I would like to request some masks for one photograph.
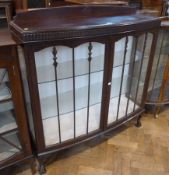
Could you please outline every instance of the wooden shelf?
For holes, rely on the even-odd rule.
[[[7,111],[7,112],[0,113],[0,134],[3,135],[1,134],[5,133],[9,131],[13,131],[11,130],[17,129],[17,126],[13,115],[11,111]]]
[[[7,19],[6,15],[1,15],[0,13],[0,19]]]
[[[15,156],[13,155],[19,154],[21,147],[17,134],[17,132],[12,132],[14,133],[7,134],[2,137],[11,143],[17,146],[15,147],[6,142],[4,141],[6,140],[2,140],[0,144],[0,161],[2,161],[6,159],[10,159],[8,158]]]
[[[0,85],[0,104],[7,102],[12,100],[10,89],[5,85],[5,83],[1,84]]]

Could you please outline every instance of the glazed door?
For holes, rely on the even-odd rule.
[[[77,46],[73,48],[65,46],[59,45],[48,47],[34,53],[37,76],[38,89],[40,102],[40,110],[42,118],[45,145],[46,147],[57,144],[63,143],[66,141],[74,140],[80,137],[84,137],[94,132],[98,132],[100,128],[102,97],[103,80],[104,68],[105,44],[100,43],[96,42],[87,42]]]
[[[0,168],[3,167],[8,166],[8,162],[10,164],[15,163],[15,161],[23,159],[31,154],[29,138],[27,125],[26,124],[26,117],[24,112],[24,108],[23,101],[21,101],[21,92],[17,92],[17,91],[21,91],[20,82],[18,82],[18,71],[14,63],[13,65],[11,60],[4,60],[0,59]]]
[[[110,93],[109,105],[108,114],[107,126],[109,126],[120,121],[124,120],[128,117],[138,113],[138,111],[143,109],[143,99],[145,84],[149,61],[150,60],[151,48],[153,40],[153,34],[149,33],[144,34],[135,36],[128,36],[118,39],[114,44],[114,52],[113,59],[112,70],[108,84],[109,85]]]

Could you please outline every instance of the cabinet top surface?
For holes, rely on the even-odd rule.
[[[103,0],[105,1],[99,0],[93,0],[95,1],[87,0],[66,0],[67,2],[71,2],[83,4],[106,4],[121,5],[126,5],[129,3],[125,1],[111,0]]]
[[[12,32],[22,41],[35,41],[39,39],[44,40],[43,36],[46,33],[45,37],[53,36],[54,37],[50,37],[56,40],[59,35],[61,40],[71,36],[71,34],[74,34],[80,31],[83,32],[83,37],[84,35],[84,31],[89,33],[85,33],[89,35],[93,29],[93,36],[97,35],[103,30],[101,34],[107,34],[106,31],[107,28],[110,28],[115,31],[119,27],[130,26],[134,24],[141,24],[149,22],[159,22],[159,20],[153,17],[141,15],[142,14],[137,14],[135,9],[127,7],[120,7],[109,5],[84,5],[82,6],[72,6],[60,7],[48,9],[42,9],[21,13],[17,15],[10,25]],[[81,38],[81,33],[77,35]],[[44,39],[50,40],[48,37]],[[63,38],[60,36],[64,34]],[[55,35],[57,31],[57,36]]]
[[[8,29],[0,29],[0,47],[3,46],[16,45],[15,41],[13,40],[10,33]]]

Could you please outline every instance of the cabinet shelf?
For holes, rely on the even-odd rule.
[[[51,118],[43,119],[44,132],[46,140],[45,141],[47,146],[59,143],[58,126],[58,116],[54,116]],[[73,113],[69,113],[60,116],[61,132],[61,138],[62,142],[68,140],[70,140],[74,138],[74,124]],[[76,124],[75,122],[76,128],[76,137],[83,135],[86,135],[87,119],[87,117],[85,117],[87,113],[87,108],[86,108],[76,111],[75,117],[76,115]],[[90,131],[94,131],[98,129],[100,124],[100,115],[98,115],[100,111],[100,103],[97,104],[92,106],[90,106],[89,128],[89,133]],[[109,123],[116,121],[117,107],[118,97],[117,97],[110,99],[110,112]],[[128,98],[123,95],[122,94],[121,99],[119,115],[119,119],[123,118],[125,115],[125,111],[126,113],[124,106],[128,105],[127,104]],[[134,111],[133,110],[134,103],[130,99],[129,101],[128,114],[129,114]],[[140,106],[136,105],[136,109]]]
[[[51,81],[38,82],[38,84],[42,84],[49,83],[57,81],[55,80],[51,80]],[[60,79],[57,80],[58,81],[66,80],[74,78],[72,77],[74,76],[70,76],[71,77],[68,77]],[[79,75],[73,77],[77,78],[78,77],[86,76],[90,75],[87,73],[85,74],[83,74]],[[97,71],[91,72],[91,74],[103,72],[103,70],[99,70]]]
[[[0,98],[0,104],[12,101],[12,98],[10,97],[8,97],[1,99],[1,96]]]
[[[0,41],[1,45],[0,50],[0,169],[6,168],[24,160],[30,159],[32,154],[30,143],[30,137],[27,124],[27,120],[23,95],[19,70],[17,47],[17,44],[13,41],[7,28],[0,31]],[[2,21],[7,24],[7,21],[3,20],[0,20],[0,29],[2,26]],[[12,2],[12,0],[5,0],[2,2]],[[7,6],[6,11],[8,16],[8,12],[9,8]],[[0,8],[0,16],[2,12]],[[2,3],[0,0],[0,6]]]
[[[68,140],[70,140],[74,138],[74,125],[75,123],[76,127],[75,133],[76,131],[75,137],[86,135],[87,123],[87,108],[86,108],[76,111],[75,115],[76,117],[75,122],[74,124],[73,113],[70,113],[63,115],[60,116],[61,134],[61,140],[62,142]],[[44,132],[44,133],[46,140],[46,146],[59,143],[58,126],[58,116],[54,116],[54,117],[46,119],[43,120]],[[100,108],[101,104],[99,102],[98,104],[91,106],[90,107],[89,126],[89,132],[91,132],[99,129],[100,123]]]
[[[4,134],[4,133],[12,131],[16,129],[17,129],[16,121],[15,120],[11,111],[7,111],[7,112],[0,113],[0,135]]]
[[[7,84],[3,82],[5,81],[1,82],[0,87],[0,104],[3,103],[7,102],[12,100],[12,97],[11,92],[7,85],[5,85]]]
[[[134,102],[131,100],[129,100],[129,103],[128,100],[128,98],[123,94],[122,93],[121,100],[119,106],[118,120],[124,117],[125,117],[126,113],[126,109],[127,103],[128,103],[128,107],[127,114],[129,114],[133,112]],[[113,98],[110,99],[109,115],[108,120],[108,124],[110,124],[116,121],[117,117],[118,103],[119,98],[117,97]],[[137,104],[135,108],[136,108],[136,109],[140,107]]]
[[[4,15],[1,15],[0,13],[0,19],[6,19],[8,18]]]
[[[42,77],[42,75],[43,73],[46,77],[47,75],[49,80],[51,73],[51,71],[54,75],[54,71],[53,66],[46,66],[46,67],[38,69],[38,75],[39,79],[41,79],[39,75],[40,73]],[[52,79],[54,80],[46,81],[38,82],[38,84],[41,84],[54,82],[57,80]],[[62,78],[58,78],[58,81],[63,80],[65,80],[73,78],[73,76],[69,76],[69,77]],[[75,77],[79,77],[89,75],[88,73],[84,73],[84,74],[75,75]],[[103,72],[103,69],[96,71],[91,71],[91,74],[102,72]],[[124,66],[121,64],[119,65],[113,66],[113,69],[118,68]],[[131,63],[125,63],[125,66],[131,64],[133,64],[133,62],[129,62]],[[48,75],[45,73],[48,72]],[[39,72],[43,72],[42,74]],[[45,70],[46,68],[46,72]]]
[[[20,146],[19,140],[17,134],[17,132],[12,132],[14,133],[7,134],[2,137],[14,145],[16,145],[16,147],[13,146],[8,143],[4,140],[3,139],[2,141],[0,137],[1,142],[0,143],[0,161],[2,161],[6,159],[8,159],[16,155],[17,154],[21,153],[20,152],[21,144]]]
[[[52,95],[54,96],[49,96],[45,98],[41,98],[42,117],[44,118],[48,118],[51,116],[56,116],[57,112],[56,94]],[[72,90],[70,91],[69,91],[59,94],[59,99],[60,115],[63,115],[67,113],[73,112],[73,90]],[[86,107],[87,107],[87,102],[88,94],[87,96],[88,90],[88,86],[86,86],[76,89],[75,99],[76,103],[75,111],[80,110]],[[92,96],[91,97],[90,106],[101,102],[101,97],[97,95],[102,93],[102,83],[96,83],[91,85]]]
[[[56,116],[58,111],[57,112],[56,92],[55,83],[53,82],[47,86],[43,85],[44,84],[39,85],[40,98],[41,102],[42,116],[44,118],[49,118],[53,116]],[[59,93],[59,101],[60,115],[63,115],[74,111],[73,100],[73,88],[72,81],[65,83],[70,85],[69,86],[69,87],[62,92]],[[81,83],[80,80],[81,79],[77,80],[78,84],[76,88],[75,95],[75,111],[80,110],[87,107],[88,90],[88,86],[84,84],[83,79]],[[91,84],[90,89],[91,93],[90,100],[90,106],[95,105],[99,103],[101,103],[101,95],[99,96],[98,94],[102,94],[102,85],[101,78],[99,82],[95,82]],[[119,96],[119,94],[118,90],[120,86],[121,77],[116,77],[112,79],[112,85],[113,90],[111,96],[111,98],[115,98]],[[128,76],[127,74],[124,78],[125,84],[123,88],[122,89],[122,94],[125,94],[125,87],[126,89],[128,79],[132,77]],[[136,86],[138,81],[136,78],[132,78],[132,81],[136,83],[135,84]],[[139,83],[139,87],[145,86],[144,85],[144,84],[141,80]],[[46,87],[50,93],[51,91],[50,95],[45,93],[46,89]],[[101,77],[101,75],[102,74],[94,74],[99,77]],[[61,88],[58,88],[62,90],[62,86],[58,86]],[[89,81],[85,82],[88,83],[88,82]],[[59,85],[59,80],[58,83]]]
[[[55,73],[54,69],[53,62],[50,62],[46,65],[41,65],[39,62],[41,61],[38,59],[36,60],[37,70],[37,75],[38,83],[48,82],[51,81],[55,81]],[[73,77],[73,68],[72,59],[71,61],[67,61],[59,63],[58,61],[57,72],[58,80],[68,79],[69,78]],[[87,58],[82,58],[84,59],[80,59],[76,60],[74,67],[75,67],[75,77],[81,76],[85,75],[89,73],[88,71],[89,63]],[[104,56],[102,55],[100,56],[96,56],[92,58],[93,60],[91,63],[91,73],[93,73],[103,71],[103,64],[104,66],[103,60]]]

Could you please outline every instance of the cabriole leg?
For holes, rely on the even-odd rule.
[[[135,126],[139,128],[140,126],[141,128],[141,117],[143,116],[139,115],[137,119],[137,122]]]
[[[46,172],[46,167],[44,165],[40,163],[39,166],[39,171],[40,175],[44,175]]]

